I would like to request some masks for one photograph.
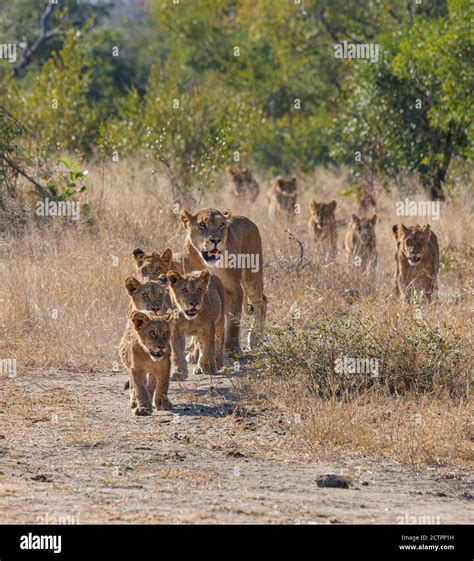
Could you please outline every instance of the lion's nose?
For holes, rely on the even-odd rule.
[[[221,241],[221,239],[211,238],[210,237],[210,241],[216,245]]]

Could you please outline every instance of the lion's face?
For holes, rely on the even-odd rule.
[[[151,280],[142,283],[133,277],[128,277],[125,281],[125,287],[129,296],[133,303],[135,309],[140,310],[146,310],[157,314],[163,310],[164,303],[166,295],[166,290],[165,288],[168,283],[168,279],[165,275],[161,275],[157,281]]]
[[[172,330],[171,313],[161,316],[155,316],[143,311],[134,311],[131,316],[131,320],[141,346],[149,355],[153,361],[159,361],[170,352],[170,343]]]
[[[407,259],[410,266],[418,266],[423,260],[428,251],[428,247],[430,236],[430,224],[423,227],[418,225],[413,227],[407,227],[402,224],[392,226],[392,231],[403,254]]]
[[[174,296],[175,301],[180,310],[183,312],[186,318],[191,320],[196,318],[202,306],[204,297],[208,289],[210,278],[209,270],[205,270],[181,275],[173,270],[168,273],[168,277],[170,284],[170,288]]]
[[[240,195],[243,194],[245,185],[248,181],[248,170],[245,169],[243,170],[234,169],[229,166],[226,169],[227,176],[230,182],[233,186],[236,194]],[[250,175],[250,182],[251,180],[251,173]]]
[[[286,179],[282,177],[278,176],[273,181],[274,193],[279,206],[283,207],[289,211],[293,210],[296,203],[297,191],[296,178]]]
[[[160,276],[166,274],[169,270],[173,254],[171,249],[167,248],[164,252],[160,254],[156,252],[146,253],[138,248],[133,251],[133,257],[137,271],[143,276],[141,277],[151,280],[158,280]]]
[[[195,249],[199,252],[203,260],[209,265],[214,266],[225,250],[227,241],[229,226],[228,222],[231,216],[231,212],[227,210],[223,212],[215,209],[203,209],[194,214],[189,213],[186,209],[181,209],[181,220]]]
[[[375,244],[375,231],[374,227],[377,219],[377,216],[374,214],[370,219],[366,218],[360,218],[356,215],[352,215],[352,221],[354,224],[361,244],[365,246],[371,246]]]
[[[313,199],[310,203],[310,208],[311,216],[315,224],[317,229],[322,231],[326,230],[335,223],[335,209],[338,203],[334,200],[329,203],[318,203]]]

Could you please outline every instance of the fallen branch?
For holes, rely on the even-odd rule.
[[[284,230],[288,235],[289,240],[294,240],[299,246],[300,253],[298,263],[297,261],[296,268],[296,272],[298,276],[300,272],[300,271],[303,267],[304,255],[304,248],[302,242],[297,238],[294,235],[289,229]]]

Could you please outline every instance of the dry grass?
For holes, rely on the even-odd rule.
[[[120,370],[117,348],[126,320],[127,299],[122,280],[132,272],[131,251],[138,246],[148,249],[181,248],[184,234],[173,208],[173,197],[167,180],[147,162],[130,161],[106,165],[90,163],[90,186],[85,196],[92,207],[92,220],[66,224],[63,219],[33,219],[33,211],[22,214],[26,224],[14,235],[4,228],[0,243],[0,358],[15,358],[19,376],[27,376],[33,367],[81,370]],[[302,370],[290,370],[284,353],[280,354],[275,367],[246,377],[240,387],[245,399],[266,408],[280,409],[292,421],[292,445],[297,453],[325,454],[348,453],[388,456],[414,464],[430,462],[464,463],[469,455],[468,397],[466,367],[469,363],[474,249],[472,202],[468,189],[456,200],[442,205],[440,222],[431,222],[441,245],[442,269],[439,280],[439,299],[416,320],[445,337],[449,359],[439,360],[439,341],[419,338],[413,327],[411,351],[418,348],[416,359],[411,354],[391,356],[390,371],[397,366],[414,381],[427,364],[434,368],[433,353],[438,353],[439,367],[434,385],[384,386],[384,392],[368,387],[350,396],[330,391],[322,400]],[[397,193],[379,193],[377,233],[379,266],[376,291],[350,304],[343,296],[344,289],[355,289],[366,295],[364,279],[355,278],[346,265],[342,247],[344,228],[340,228],[338,262],[326,266],[314,261],[306,231],[309,198],[338,199],[337,218],[346,221],[355,209],[353,200],[338,194],[345,185],[344,173],[319,170],[314,176],[300,179],[299,187],[302,212],[292,230],[305,246],[305,265],[299,277],[294,270],[299,257],[297,243],[288,240],[284,226],[268,222],[265,194],[268,181],[260,180],[261,195],[252,207],[230,199],[218,185],[202,197],[201,206],[230,207],[234,212],[245,214],[258,224],[263,234],[266,288],[269,304],[267,344],[275,346],[278,339],[275,329],[295,329],[285,341],[305,333],[328,316],[344,322],[356,318],[370,318],[372,331],[366,338],[374,337],[380,347],[393,349],[404,338],[393,338],[393,325],[402,332],[414,319],[415,309],[403,307],[393,299],[394,245],[391,235],[391,224],[401,221],[395,214],[395,201],[406,197]],[[331,373],[329,355],[314,354],[307,357],[325,373]],[[405,219],[406,225],[417,223],[417,219]]]

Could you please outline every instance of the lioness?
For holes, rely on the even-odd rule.
[[[335,257],[337,253],[337,229],[335,215],[335,209],[338,203],[334,200],[328,203],[318,203],[312,198],[309,206],[311,215],[308,224],[308,229],[309,235],[313,238],[317,245],[317,249],[321,252],[326,259],[331,259]]]
[[[130,373],[130,405],[136,415],[150,415],[152,411],[152,403],[150,391],[153,395],[153,403],[158,410],[170,409],[171,405],[167,398],[170,377],[171,357],[171,349],[170,344],[173,325],[171,311],[163,316],[156,316],[147,312],[134,310],[131,315],[120,344],[120,356],[123,363]]]
[[[175,323],[175,335],[173,339],[173,345],[177,362],[173,366],[173,371],[177,376],[182,377],[187,375],[187,365],[185,357],[185,350],[182,344],[186,336],[194,336],[199,347],[199,361],[194,373],[202,373],[214,376],[224,363],[223,353],[224,349],[224,289],[219,279],[215,277],[207,270],[201,270],[182,275],[174,270],[167,273],[171,298],[179,313]]]
[[[370,218],[359,218],[357,215],[353,214],[348,226],[345,237],[345,246],[348,262],[352,262],[356,267],[360,267],[360,271],[374,273],[376,268],[378,256],[376,246],[376,237],[374,227],[378,216],[375,214]]]
[[[136,269],[143,279],[158,280],[161,275],[166,275],[167,272],[172,269],[182,272],[182,266],[178,258],[173,259],[173,253],[170,248],[166,248],[161,254],[157,252],[146,253],[140,248],[133,249],[133,257]]]
[[[413,299],[415,292],[421,294],[422,298],[430,302],[432,296],[436,289],[439,266],[439,248],[436,235],[431,231],[429,223],[422,227],[418,225],[411,227],[407,227],[402,224],[392,226],[392,232],[397,244],[397,250],[395,255],[396,265],[396,292],[402,296],[408,303]]]
[[[296,177],[285,178],[278,176],[272,180],[271,186],[267,193],[267,197],[269,200],[268,215],[271,220],[277,220],[278,218],[293,219],[296,211],[297,195]]]
[[[240,316],[244,299],[249,302],[249,309],[254,315],[247,343],[251,349],[255,346],[257,337],[262,333],[266,315],[267,299],[263,291],[263,269],[262,246],[259,229],[252,221],[243,216],[232,216],[230,211],[221,211],[214,209],[202,209],[192,214],[185,209],[181,209],[181,221],[188,232],[183,253],[183,266],[185,271],[208,269],[221,280],[225,290],[225,345],[227,352],[241,354],[240,341]]]
[[[227,165],[226,173],[232,194],[237,197],[244,197],[250,202],[254,202],[258,196],[259,192],[259,186],[253,177],[251,172],[248,168],[240,169],[235,169]]]

